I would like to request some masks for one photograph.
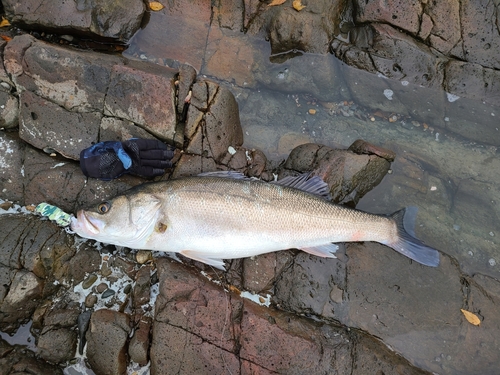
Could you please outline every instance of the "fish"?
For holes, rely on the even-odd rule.
[[[417,212],[417,207],[407,207],[390,215],[373,214],[336,204],[330,201],[328,186],[320,177],[305,173],[296,177],[290,176],[272,183],[246,177],[238,172],[214,172],[195,176],[142,184],[87,209],[78,210],[76,217],[72,218],[71,229],[82,237],[127,248],[180,253],[187,257],[224,270],[224,259],[244,258],[287,249],[298,249],[319,257],[334,258],[338,247],[337,243],[373,241],[390,247],[405,256],[423,265],[434,267],[439,266],[439,252],[415,237],[414,229]]]

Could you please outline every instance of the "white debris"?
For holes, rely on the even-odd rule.
[[[270,306],[270,302],[271,296],[270,294],[266,294],[266,298],[258,294],[254,294],[250,292],[246,291],[244,291],[240,293],[240,297],[248,299],[260,305],[268,307]]]
[[[394,91],[393,93],[393,91],[389,89],[385,89],[383,93],[385,97],[389,100],[392,100],[393,98]]]
[[[236,152],[235,148],[231,146],[228,147],[228,152],[232,155],[234,155]]]
[[[454,102],[459,99],[460,99],[460,97],[456,95],[449,93],[445,93],[447,94],[447,98],[450,103],[453,102]]]

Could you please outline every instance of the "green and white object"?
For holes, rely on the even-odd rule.
[[[57,207],[44,202],[39,204],[35,209],[35,211],[43,216],[47,217],[58,225],[63,227],[68,226],[71,222],[71,218],[74,216],[63,211]]]

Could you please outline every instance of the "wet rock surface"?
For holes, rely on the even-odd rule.
[[[12,213],[0,216],[0,330],[11,334],[31,319],[38,355],[0,341],[0,368],[7,373],[59,374],[61,369],[46,362],[68,365],[86,344],[88,362],[95,373],[123,374],[129,359],[157,374],[182,373],[347,373],[422,374],[428,372],[452,374],[493,373],[497,370],[500,323],[497,318],[500,289],[495,271],[480,273],[444,253],[437,270],[421,266],[376,243],[350,244],[338,254],[339,259],[321,259],[293,249],[230,262],[226,275],[189,260],[183,264],[151,254],[80,242],[49,221],[24,213],[7,201],[1,205]],[[154,65],[88,51],[81,51],[45,43],[23,34],[2,45],[0,112],[0,146],[0,198],[28,205],[46,201],[73,213],[78,206],[105,199],[145,181],[128,175],[111,182],[85,179],[78,166],[79,151],[96,141],[123,140],[133,136],[158,138],[179,147],[173,177],[221,169],[237,170],[270,181],[273,171],[284,175],[312,170],[328,182],[335,201],[353,205],[380,182],[391,167],[400,172],[380,204],[385,213],[392,197],[409,192],[419,198],[436,190],[435,205],[453,212],[459,218],[448,226],[452,232],[467,227],[471,216],[492,239],[500,230],[475,208],[489,205],[496,185],[486,182],[483,165],[496,165],[494,157],[475,163],[474,178],[464,178],[455,185],[435,177],[441,165],[427,162],[423,151],[389,142],[398,156],[394,164],[394,152],[363,142],[354,142],[348,151],[312,143],[321,125],[282,135],[276,152],[290,155],[278,170],[259,149],[244,146],[238,102],[229,89],[197,74],[193,68],[175,63],[186,48]],[[371,118],[407,120],[400,132],[420,127],[437,142],[440,138],[425,122],[462,136],[491,144],[498,142],[498,132],[481,126],[481,119],[491,115],[489,103],[498,103],[497,34],[487,34],[488,22],[475,33],[464,34],[485,11],[473,12],[474,2],[428,4],[391,2],[381,13],[379,1],[305,4],[299,13],[289,6],[269,7],[264,3],[248,1],[244,4],[222,2],[212,9],[202,2],[189,7],[182,2],[171,2],[164,12],[172,20],[181,15],[189,20],[185,34],[207,44],[206,66],[198,47],[199,69],[244,87],[273,86],[290,96],[291,107],[265,107],[268,117],[259,128],[262,143],[274,143],[273,119],[307,112],[313,125],[320,111],[330,112],[337,128],[349,134],[342,141],[349,145],[359,136],[339,116],[371,119],[349,102],[354,99],[371,110]],[[449,92],[479,100],[473,115],[445,95],[387,80],[375,82],[334,62],[332,56],[287,60],[284,65],[267,68],[253,52],[250,38],[268,36],[275,61],[285,61],[298,50],[326,54],[329,48],[343,61],[393,79],[429,87],[445,86]],[[425,91],[429,113],[415,114],[409,91]],[[440,237],[435,213],[430,212],[416,231]],[[475,242],[477,228],[459,232],[455,241]],[[480,326],[471,326],[459,309],[470,311],[480,317]],[[130,36],[124,30],[103,35],[123,41]],[[347,86],[343,75],[354,75],[359,87]],[[442,122],[449,114],[458,114],[463,122]],[[351,36],[331,41],[339,30]],[[272,307],[257,306],[248,296],[261,303],[271,303]],[[235,40],[243,24],[248,33]],[[328,92],[328,87],[340,87],[342,93]],[[246,96],[245,90],[232,87],[238,95]],[[495,258],[480,259],[493,267]],[[497,216],[493,204],[487,218]],[[247,105],[245,112],[263,110]],[[13,5],[4,4],[9,16]],[[450,252],[448,243],[437,243]],[[475,353],[473,362],[466,353]],[[441,26],[446,18],[451,26]],[[320,130],[326,136],[331,129]]]

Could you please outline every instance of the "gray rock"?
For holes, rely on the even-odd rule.
[[[60,366],[47,363],[43,359],[37,358],[35,353],[30,350],[26,350],[23,346],[12,346],[0,337],[0,367],[2,375],[23,375],[27,374],[36,375],[63,375],[63,371]]]
[[[21,109],[20,118],[20,129],[19,134],[22,139],[36,147],[43,150],[53,150],[68,158],[75,160],[79,160],[81,150],[96,142],[101,120],[101,114],[97,112],[85,113],[80,113],[70,112],[57,105],[42,98],[28,91],[21,93],[20,104]]]
[[[87,344],[87,357],[90,365],[93,371],[99,374],[113,374],[120,375],[125,373],[127,362],[127,350],[126,345],[128,336],[131,330],[129,324],[129,316],[125,314],[110,310],[102,309],[94,312],[92,315],[89,329],[86,334]]]
[[[14,201],[15,202],[24,203],[23,185],[24,171],[23,161],[24,157],[25,143],[20,140],[18,134],[1,131],[0,134],[0,190],[2,193],[2,199]]]
[[[14,96],[3,91],[0,91],[0,128],[4,128],[8,129],[17,127],[18,125],[19,104],[18,99]]]
[[[44,328],[39,337],[37,343],[37,347],[39,356],[49,362],[54,363],[64,363],[74,358],[77,340],[77,334],[73,329],[67,328],[52,327],[48,328]]]
[[[122,0],[112,3],[102,0],[97,0],[93,2],[72,2],[55,3],[38,0],[30,0],[20,3],[15,1],[7,0],[4,5],[5,12],[12,23],[18,23],[33,28],[42,28],[55,29],[59,32],[65,32],[83,34],[89,37],[98,37],[112,39],[122,42],[127,42],[139,28],[145,9],[145,4],[141,0],[126,1]]]
[[[479,100],[496,106],[500,101],[500,74],[498,70],[485,68],[478,64],[455,61],[450,61],[446,66],[446,74],[444,84],[445,90],[459,96]]]
[[[114,67],[108,92],[106,97],[104,114],[131,121],[142,127],[155,136],[163,140],[173,141],[176,130],[176,115],[174,95],[175,91],[174,80],[175,72],[169,69],[152,65],[134,64],[134,66],[118,66]]]
[[[27,320],[34,311],[40,299],[41,299],[44,286],[44,281],[31,272],[21,269],[16,272],[13,278],[8,292],[0,305],[0,329],[5,332],[9,333],[13,333],[22,322]]]
[[[490,15],[497,13],[497,4],[487,3],[480,3],[470,0],[460,2],[461,32],[462,39],[450,53],[466,61],[479,64],[487,68],[500,69],[500,36],[498,32],[498,20]]]

